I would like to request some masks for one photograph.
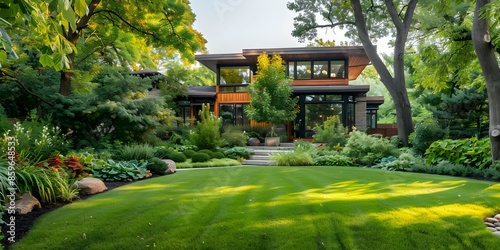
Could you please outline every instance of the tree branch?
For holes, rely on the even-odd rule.
[[[14,81],[24,90],[29,94],[35,97],[41,101],[51,106],[55,106],[56,105],[46,100],[37,94],[29,90],[23,83],[13,76],[8,73],[3,69],[0,69],[0,72],[4,75],[10,78]]]
[[[151,33],[147,31],[142,30],[133,25],[126,20],[117,13],[111,10],[101,10],[99,11],[93,12],[96,14],[104,13],[108,13],[113,15],[119,19],[124,23],[130,28],[137,31],[138,32],[152,37],[160,41],[164,41],[158,37],[153,33]]]

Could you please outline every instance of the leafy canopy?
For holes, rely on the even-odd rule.
[[[259,122],[270,122],[274,125],[282,125],[289,121],[295,119],[297,111],[295,107],[297,103],[297,98],[291,98],[293,91],[290,85],[291,79],[286,76],[284,61],[280,56],[275,54],[270,57],[265,52],[259,56],[257,62],[258,74],[255,81],[250,84],[248,90],[251,97],[250,105],[244,108],[246,113],[252,120]]]

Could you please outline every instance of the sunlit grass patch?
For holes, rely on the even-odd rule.
[[[67,206],[44,216],[37,222],[33,229],[14,249],[140,249],[144,248],[171,249],[433,249],[454,248],[495,249],[500,243],[500,239],[485,229],[481,219],[500,211],[499,196],[500,184],[496,183],[442,176],[383,171],[372,169],[332,167],[253,167],[243,167],[180,171],[176,174],[133,183]]]

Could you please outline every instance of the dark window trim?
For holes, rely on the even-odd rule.
[[[292,60],[286,61],[286,72],[287,76],[290,76],[290,67],[289,63],[293,61],[293,67],[294,71],[293,78],[295,80],[300,80],[321,79],[348,79],[348,59],[342,58],[317,58],[319,59],[309,60]],[[317,61],[327,61],[328,63],[328,68],[327,77],[315,78],[313,68],[314,70],[314,62]],[[297,76],[297,62],[310,62],[310,66],[311,72],[310,78],[302,78],[298,79]],[[344,76],[343,78],[331,77],[331,62],[334,61],[343,61],[344,63]]]

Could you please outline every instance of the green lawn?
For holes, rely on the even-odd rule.
[[[16,249],[132,249],[249,249],[498,249],[500,239],[488,231],[482,223],[483,218],[500,211],[500,183],[488,182],[442,176],[386,171],[362,168],[324,167],[251,167],[217,168],[179,171],[175,174],[134,183],[64,207],[48,214],[39,219],[30,233],[13,248]]]

